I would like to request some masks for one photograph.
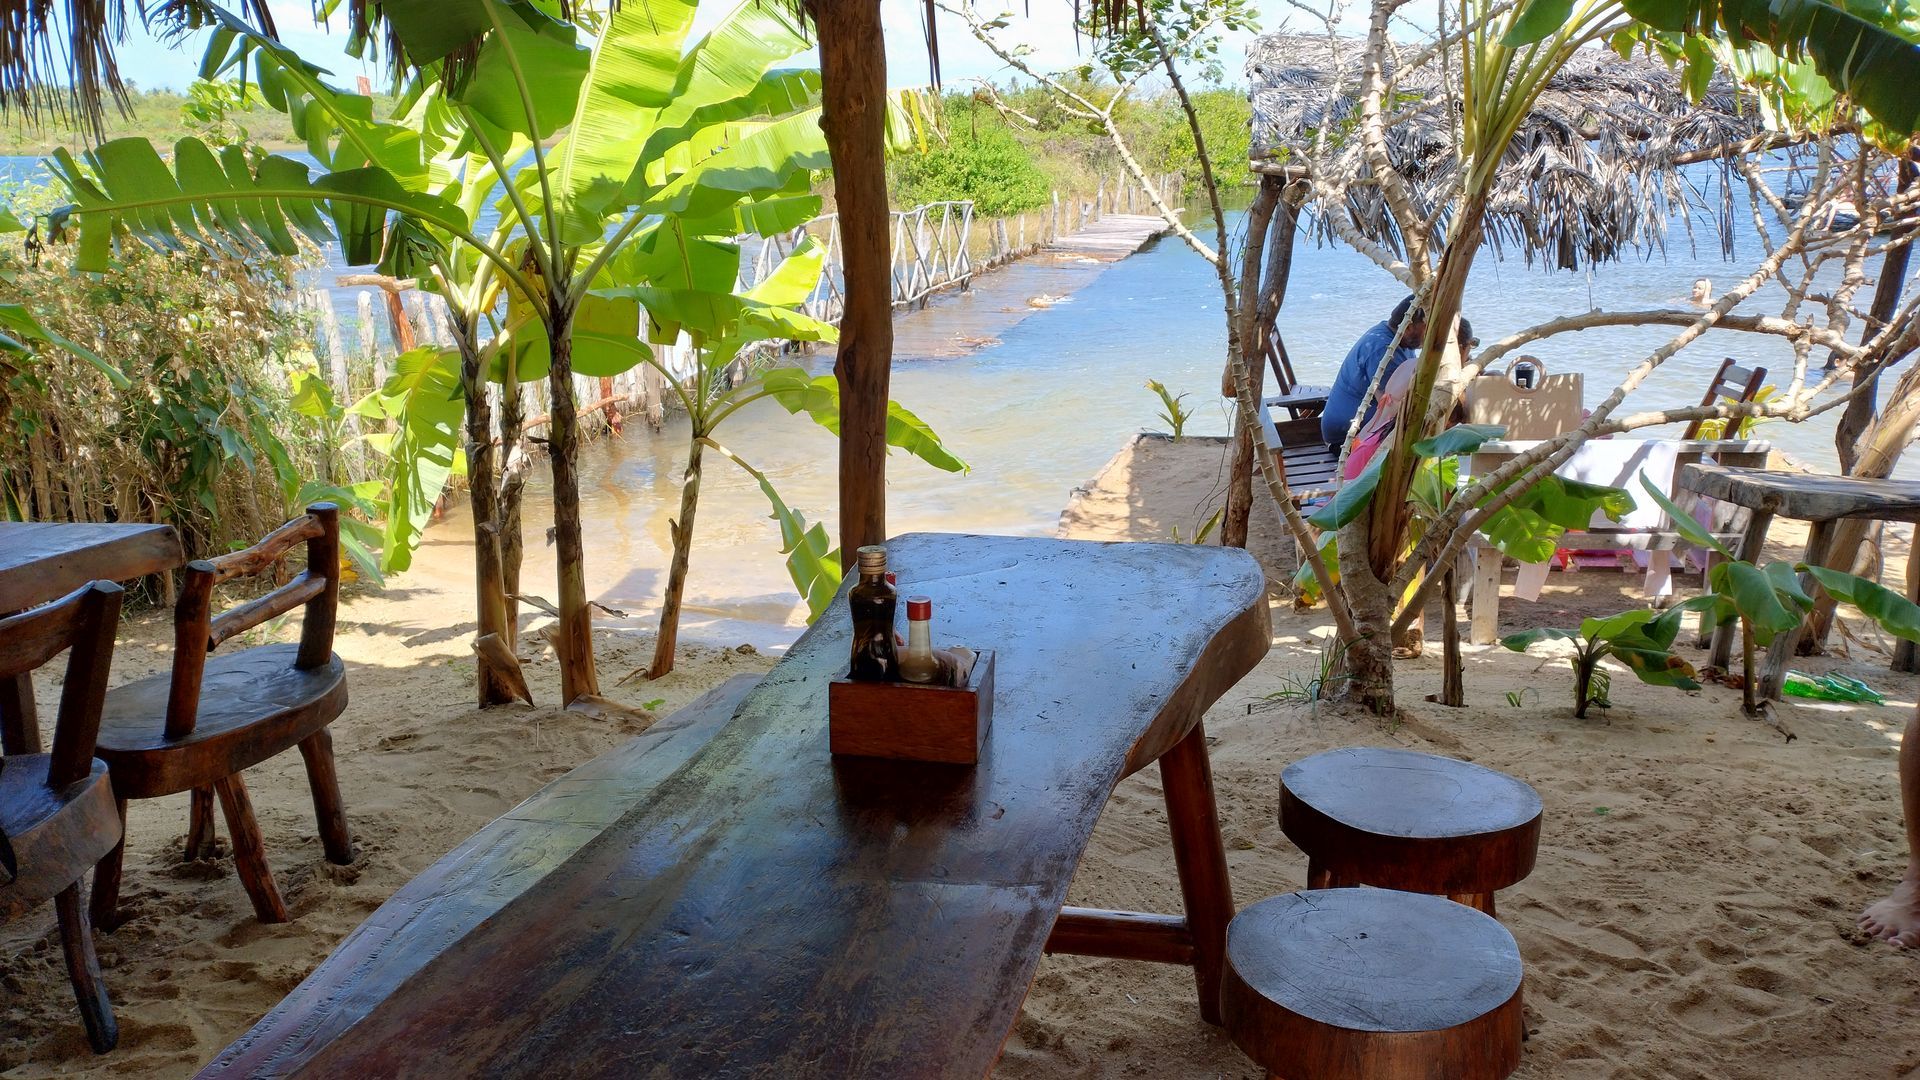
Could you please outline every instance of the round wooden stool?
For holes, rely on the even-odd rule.
[[[1494,893],[1526,878],[1535,864],[1543,804],[1532,786],[1502,773],[1463,761],[1405,750],[1355,747],[1322,752],[1288,766],[1282,773],[1279,817],[1283,833],[1309,856],[1309,889],[1368,885],[1444,896],[1495,915]]]
[[[1382,889],[1335,889],[1283,894],[1242,909],[1229,926],[1221,1001],[1224,1026],[1236,1045],[1277,1080],[1502,1080],[1520,1063],[1523,1031],[1520,954],[1513,936],[1492,917],[1440,897]]]

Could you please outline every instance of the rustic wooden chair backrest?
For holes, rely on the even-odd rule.
[[[1263,346],[1268,362],[1276,381],[1275,393],[1283,395],[1291,393],[1298,384],[1284,345],[1278,333],[1269,331],[1263,334],[1264,339]]]
[[[338,508],[333,503],[317,503],[249,548],[215,558],[189,562],[176,608],[176,645],[164,732],[170,740],[190,735],[196,721],[206,657],[210,651],[236,635],[301,606],[306,607],[295,668],[310,669],[327,664],[332,657],[339,582]],[[307,550],[307,566],[300,575],[264,595],[216,615],[211,611],[214,586],[241,577],[256,576],[271,570],[286,553],[304,540]]]
[[[0,680],[26,674],[53,660],[61,651],[70,651],[66,680],[62,690],[48,770],[49,787],[60,788],[89,776],[101,718],[123,590],[115,583],[95,581],[52,603],[0,620]]]
[[[1723,360],[1700,403],[1703,407],[1717,404],[1726,398],[1741,403],[1751,402],[1756,398],[1768,372],[1764,367],[1745,367],[1738,364],[1734,358],[1728,357]],[[1694,420],[1685,431],[1684,439],[1696,439],[1706,418]],[[1727,431],[1732,432],[1737,426],[1737,420],[1728,424]]]

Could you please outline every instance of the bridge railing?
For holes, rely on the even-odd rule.
[[[976,274],[1030,255],[1110,213],[1152,212],[1149,200],[1140,186],[1123,177],[1109,186],[1104,180],[1092,195],[1052,195],[1051,204],[1030,212],[977,220],[974,202],[964,200],[935,202],[892,212],[891,262],[892,304],[908,311],[924,305],[932,295],[955,286],[965,287]],[[804,306],[810,317],[837,324],[844,310],[844,273],[839,216],[828,212],[803,227],[766,239],[742,265],[741,285],[748,288],[763,280],[809,235],[824,246],[826,254],[820,279]],[[1154,178],[1163,197],[1176,200],[1182,182],[1178,173]]]

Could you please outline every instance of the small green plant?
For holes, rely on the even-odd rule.
[[[1188,394],[1173,395],[1159,380],[1148,379],[1144,386],[1158,396],[1164,406],[1159,418],[1170,426],[1173,440],[1177,442],[1184,438],[1184,426],[1192,418],[1193,410],[1186,408],[1183,403]]]
[[[641,708],[649,712],[657,711],[666,702],[666,698],[656,698],[642,703]]]
[[[1262,702],[1249,706],[1249,714],[1260,703],[1292,707],[1312,704],[1328,699],[1335,687],[1350,676],[1340,669],[1346,646],[1332,636],[1322,640],[1315,671],[1306,676],[1290,673],[1280,676],[1280,688],[1263,696]]]
[[[1742,636],[1743,710],[1750,716],[1762,716],[1763,708],[1755,691],[1755,648],[1769,646],[1778,634],[1794,630],[1815,606],[1815,598],[1802,586],[1801,575],[1807,575],[1838,602],[1849,603],[1891,635],[1920,642],[1920,605],[1875,583],[1842,571],[1803,563],[1770,562],[1763,567],[1734,557],[1734,553],[1641,475],[1641,485],[1661,505],[1679,533],[1691,543],[1720,555],[1707,576],[1707,593],[1681,607],[1695,607],[1705,612],[1705,626],[1711,629],[1738,620]]]
[[[1504,695],[1510,707],[1517,708],[1524,707],[1529,694],[1538,699],[1538,692],[1531,686],[1508,691]]]
[[[1540,641],[1561,640],[1573,642],[1576,650],[1569,659],[1575,675],[1574,716],[1585,719],[1589,706],[1610,707],[1611,676],[1599,663],[1608,657],[1621,663],[1647,684],[1699,690],[1693,667],[1670,651],[1684,613],[1705,606],[1703,597],[1659,612],[1644,609],[1632,610],[1601,618],[1585,618],[1577,631],[1554,628],[1536,628],[1503,637],[1500,643],[1516,652],[1525,652]]]
[[[1172,543],[1204,544],[1219,524],[1224,514],[1224,506],[1216,508],[1192,530],[1190,538],[1186,537],[1178,525],[1172,526]]]

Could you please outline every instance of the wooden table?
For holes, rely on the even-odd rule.
[[[1824,562],[1837,522],[1851,518],[1920,523],[1920,484],[1890,480],[1865,480],[1839,476],[1691,464],[1680,472],[1679,486],[1701,496],[1749,508],[1752,516],[1735,554],[1740,559],[1755,563],[1761,556],[1768,529],[1776,515],[1811,523],[1803,561],[1811,564]],[[1796,652],[1805,624],[1775,637],[1770,646],[1761,691],[1766,698],[1780,698],[1789,660]],[[1735,626],[1724,625],[1715,633],[1710,663],[1725,670],[1729,664]],[[1813,594],[1811,575],[1802,575],[1801,587]]]
[[[186,561],[179,537],[173,526],[160,524],[123,524],[0,522],[0,616],[58,599],[92,580],[121,582],[181,566]],[[40,741],[30,678],[0,680],[0,754],[40,753]]]
[[[827,752],[826,683],[846,667],[850,626],[837,603],[738,704],[706,702],[692,719],[670,721],[664,746],[562,778],[571,794],[539,797],[472,839],[379,910],[286,1000],[206,1069],[204,1076],[980,1077],[991,1069],[1045,950],[1194,964],[1202,1015],[1215,1020],[1227,922],[1233,913],[1200,716],[1268,651],[1271,633],[1262,569],[1238,549],[916,534],[888,544],[903,590],[933,597],[936,638],[997,650],[996,708],[977,767],[834,758]],[[1091,832],[1117,781],[1160,760],[1187,918],[1061,908]]]

